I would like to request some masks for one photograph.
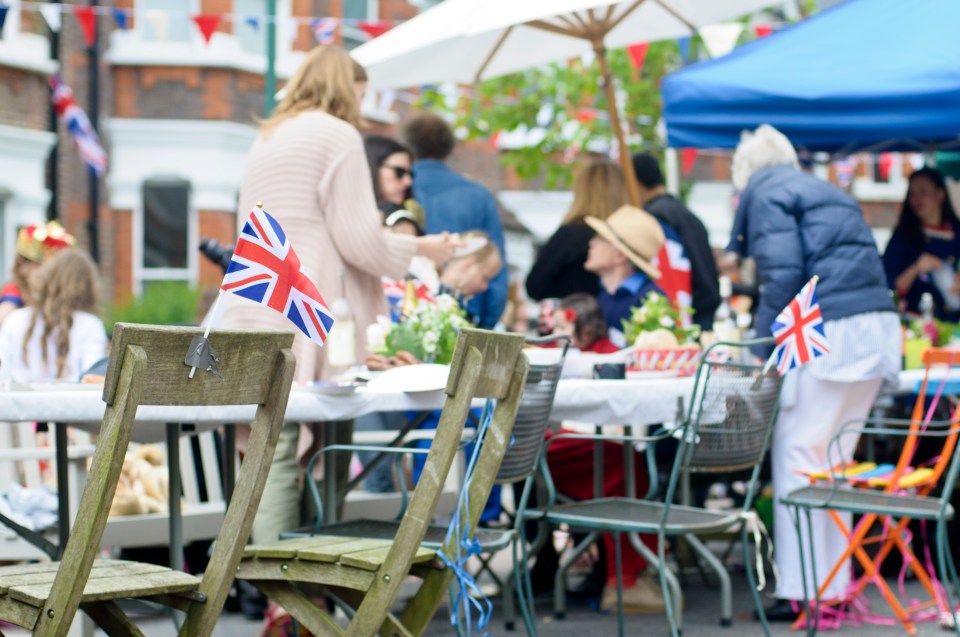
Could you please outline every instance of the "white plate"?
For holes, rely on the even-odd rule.
[[[626,373],[626,379],[631,380],[643,380],[663,378],[674,378],[679,376],[678,370],[656,370],[644,371],[640,370],[636,371],[628,371]]]
[[[445,389],[450,368],[446,365],[428,364],[413,365],[396,367],[387,370],[369,382],[368,387],[382,391],[425,392]]]
[[[354,393],[358,387],[364,386],[365,383],[345,381],[316,381],[311,383],[307,383],[301,386],[306,391],[322,394],[338,396],[347,395]]]

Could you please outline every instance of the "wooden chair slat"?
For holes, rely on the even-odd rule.
[[[195,576],[170,569],[165,569],[157,572],[123,575],[88,580],[83,591],[82,602],[88,602],[121,598],[133,598],[159,594],[195,590],[201,580]],[[13,586],[7,592],[9,597],[36,606],[42,606],[50,595],[52,582]]]
[[[346,566],[350,566],[370,571],[376,571],[381,567],[389,552],[389,546],[351,553],[341,556],[340,563]],[[432,561],[436,556],[437,552],[420,546],[412,559],[412,564],[417,564]]]
[[[342,557],[352,553],[356,553],[378,548],[390,547],[391,542],[387,540],[374,540],[363,538],[336,538],[340,540],[346,539],[348,541],[333,541],[299,549],[297,554],[300,559],[311,561],[331,562],[342,561]]]
[[[115,562],[111,560],[97,560],[90,572],[89,580],[118,577],[123,576],[144,575],[169,570],[169,568],[152,564],[133,562]],[[29,585],[49,584],[53,582],[57,571],[46,568],[39,568],[32,572],[25,571],[12,575],[0,572],[4,590],[14,587]]]

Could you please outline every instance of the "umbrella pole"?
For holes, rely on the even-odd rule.
[[[620,159],[630,203],[637,207],[641,206],[640,194],[629,150],[627,146],[617,109],[615,91],[610,71],[602,41],[594,41],[593,46],[600,68],[606,94],[611,125],[618,141]]]

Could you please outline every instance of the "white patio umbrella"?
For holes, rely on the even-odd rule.
[[[604,81],[612,126],[618,138],[621,162],[626,175],[631,200],[639,206],[639,198],[629,154],[615,104],[614,89],[605,55],[606,48],[617,48],[637,43],[690,36],[700,27],[739,16],[778,3],[773,0],[446,0],[436,6],[354,50],[352,54],[367,70],[370,88],[399,88],[446,82],[471,83],[578,56],[590,50],[595,51]]]

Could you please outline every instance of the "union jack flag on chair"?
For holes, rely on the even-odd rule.
[[[790,370],[806,363],[814,358],[828,354],[830,350],[824,331],[824,324],[816,294],[816,285],[819,277],[814,276],[775,319],[771,326],[771,331],[777,343],[771,358],[776,364],[779,374],[783,375]]]
[[[322,346],[334,322],[333,315],[314,284],[302,270],[300,261],[279,223],[259,205],[253,209],[238,238],[233,255],[220,288],[271,308],[285,316],[315,343]]]

